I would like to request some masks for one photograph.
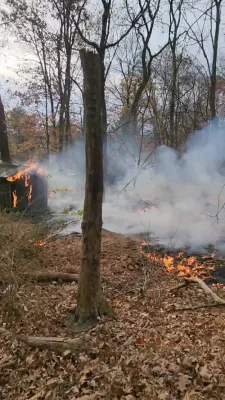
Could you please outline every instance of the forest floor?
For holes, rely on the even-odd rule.
[[[203,303],[212,304],[212,299],[206,295],[198,285],[191,285],[171,291],[182,280],[171,273],[166,272],[161,262],[148,260],[141,251],[139,242],[104,230],[102,248],[102,277],[105,294],[116,315],[116,319],[105,318],[90,331],[73,334],[69,310],[76,305],[77,284],[57,282],[37,283],[27,278],[27,272],[54,271],[72,273],[79,273],[81,258],[81,238],[77,237],[60,238],[43,246],[38,246],[37,242],[44,234],[38,227],[26,222],[13,222],[8,219],[2,219],[0,239],[1,254],[0,293],[1,310],[0,321],[0,398],[10,400],[62,400],[133,399],[166,400],[181,399],[186,400],[209,399],[225,399],[225,307],[193,308]],[[75,351],[64,351],[32,348],[17,336],[17,335],[71,338],[79,338],[83,344]],[[6,282],[9,275],[14,284],[9,287]],[[217,292],[222,298],[225,293],[221,287]]]

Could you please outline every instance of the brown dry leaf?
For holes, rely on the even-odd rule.
[[[58,378],[51,378],[51,379],[47,381],[46,386],[51,386],[57,383],[60,383],[60,379]]]
[[[191,367],[196,361],[197,360],[193,357],[185,357],[182,363],[184,365],[182,366]]]
[[[89,366],[88,366],[84,368],[80,373],[79,383],[81,386],[86,382],[88,378],[87,375],[89,375],[92,371],[93,368]]]
[[[199,368],[199,373],[203,380],[206,381],[210,381],[210,380],[212,376],[213,375],[209,373],[208,368],[206,363],[205,365]]]
[[[53,400],[57,397],[56,396],[55,392],[52,392],[51,390],[47,392],[45,396],[45,400]]]
[[[146,338],[143,336],[141,336],[137,338],[136,343],[138,345],[145,345],[146,341]]]
[[[183,374],[179,376],[178,387],[178,388],[181,392],[185,392],[183,391],[187,390],[187,386],[190,385],[191,381],[188,376],[188,375]]]
[[[167,367],[170,372],[174,373],[178,373],[180,370],[179,366],[175,363],[173,362],[172,362],[168,364],[168,367]]]
[[[191,398],[189,392],[187,392],[184,396],[182,400],[191,400]]]
[[[162,392],[158,395],[158,399],[161,400],[168,400],[169,399],[169,395],[168,391],[164,391]]]
[[[72,353],[71,350],[68,349],[63,352],[63,356],[66,356]]]
[[[34,361],[34,357],[32,353],[31,355],[26,357],[26,363],[29,365],[33,363]]]

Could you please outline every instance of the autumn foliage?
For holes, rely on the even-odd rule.
[[[25,109],[19,108],[15,108],[15,109],[8,111],[6,115],[8,130],[9,143],[12,156],[19,158],[21,157],[27,159],[35,158],[40,159],[47,154],[46,141],[47,143],[46,125],[46,121],[45,117],[34,113],[28,113]],[[53,125],[53,119],[50,115],[48,119],[48,126],[47,126],[49,138],[49,149],[50,153],[57,153],[58,151],[59,132],[58,127]],[[71,123],[71,130],[72,140],[78,139],[80,133],[77,127],[76,123]]]

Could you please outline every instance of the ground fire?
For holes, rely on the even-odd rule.
[[[216,259],[214,255],[189,255],[186,251],[174,250],[170,250],[163,246],[154,246],[154,244],[144,240],[141,244],[141,250],[149,260],[162,264],[166,270],[166,271],[174,274],[180,277],[188,278],[195,277],[200,278],[211,283],[216,282],[216,283],[222,281],[225,285],[225,277],[221,276],[221,270],[223,275],[225,274],[224,264],[221,269],[221,259]],[[151,203],[146,207],[144,207],[137,210],[139,214],[143,214],[148,211],[151,211]]]
[[[143,241],[141,244],[141,250],[149,260],[162,265],[166,271],[184,279],[199,278],[212,285],[223,286],[225,285],[225,263],[223,258],[215,254],[190,254],[186,251],[171,249],[158,245],[155,246],[147,241]]]

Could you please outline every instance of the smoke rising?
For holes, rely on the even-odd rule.
[[[117,139],[109,146],[108,163],[108,180],[111,184],[106,186],[105,201],[103,207],[103,227],[112,231],[126,234],[146,232],[150,238],[158,238],[160,243],[178,248],[189,247],[193,250],[203,250],[208,245],[213,245],[220,251],[225,253],[225,213],[223,207],[225,200],[225,137],[224,120],[216,119],[208,124],[204,129],[193,134],[187,144],[185,153],[181,155],[166,146],[160,146],[154,152],[151,159],[151,165],[138,167],[137,162],[139,155],[139,149],[130,151],[128,143],[125,149]],[[52,161],[49,181],[50,189],[73,189],[73,192],[62,192],[50,197],[49,202],[50,207],[57,212],[67,206],[72,205],[79,209],[83,209],[85,167],[84,144],[80,141],[63,156],[60,163]],[[148,202],[150,208],[143,213],[138,213],[138,208],[145,207]],[[147,202],[143,207],[143,201]],[[147,156],[143,154],[143,159]]]

